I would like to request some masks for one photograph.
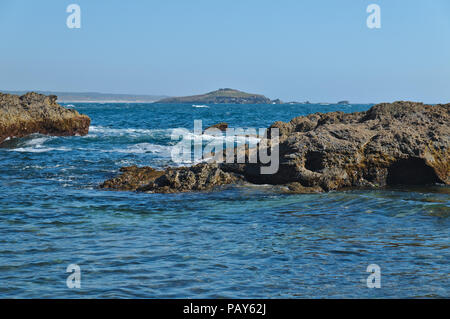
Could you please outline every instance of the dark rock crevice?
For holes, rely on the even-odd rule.
[[[315,151],[310,151],[306,153],[305,158],[305,168],[309,170],[314,172],[318,172],[322,170],[325,166],[324,164],[325,154]]]
[[[424,159],[420,158],[416,158],[412,157],[414,158],[402,159],[397,160],[388,167],[386,181],[387,185],[424,185],[438,183],[442,183],[443,181],[439,179],[432,167],[427,165]]]

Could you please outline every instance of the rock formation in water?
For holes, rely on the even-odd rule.
[[[396,102],[375,105],[367,111],[347,114],[342,112],[320,113],[297,117],[286,123],[277,121],[269,128],[278,128],[280,133],[279,144],[279,153],[280,165],[277,173],[270,175],[260,174],[261,163],[230,164],[226,163],[218,164],[211,163],[198,165],[193,167],[171,168],[158,172],[158,176],[149,182],[138,177],[145,168],[137,168],[101,185],[102,188],[151,192],[168,192],[208,190],[220,185],[244,181],[256,184],[284,185],[293,192],[301,193],[316,192],[357,188],[376,188],[391,185],[422,185],[438,183],[450,185],[450,104],[434,106],[411,102]],[[123,180],[134,181],[123,188]],[[269,130],[267,138],[271,138]]]
[[[4,94],[0,93],[0,144],[6,139],[14,137],[23,137],[35,133],[59,136],[84,135],[88,133],[90,122],[89,116],[79,114],[77,111],[64,108],[56,103],[57,97],[53,95],[48,96],[32,92],[21,96],[9,94]]]
[[[222,122],[221,123],[215,124],[208,127],[203,131],[205,131],[209,129],[216,128],[214,129],[218,129],[223,132],[225,132],[226,131],[228,127],[228,123]]]
[[[138,167],[134,166],[121,168],[122,175],[102,183],[99,188],[157,193],[168,193],[211,190],[218,186],[238,183],[243,181],[243,177],[235,173],[223,171],[218,164],[211,163],[207,164],[203,163],[191,167],[169,168],[164,171],[158,171],[150,167]]]

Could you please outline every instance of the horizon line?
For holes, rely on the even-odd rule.
[[[158,97],[159,99],[150,101],[132,101],[134,102],[127,101],[105,100],[79,101],[81,100],[66,100],[60,102],[62,103],[68,103],[72,102],[79,103],[95,103],[99,102],[106,103],[154,103],[159,101],[160,99],[169,97],[183,97],[183,95],[152,94],[148,93],[115,93],[96,91],[91,90],[85,91],[73,91],[38,89],[25,90],[23,89],[0,89],[0,93],[3,92],[9,94],[34,92],[42,94],[45,93],[50,94],[54,93],[65,94],[97,94],[106,95],[127,96],[154,97]],[[401,101],[408,101],[432,105],[439,104],[447,104],[444,102],[436,102],[430,103],[407,98],[409,99],[381,100],[378,102],[370,101],[372,102],[355,102],[345,99],[337,99],[338,101],[349,101],[349,104],[357,104],[366,105],[370,104],[391,103]],[[338,102],[323,101],[313,102],[309,99],[301,99],[305,101],[301,101],[292,100],[286,101],[282,100],[284,104],[294,103],[295,104],[308,104],[304,102],[310,102],[309,104],[335,104]],[[260,94],[266,96],[262,93],[253,93],[256,94]],[[199,95],[198,94],[192,94],[192,96]],[[179,104],[185,104],[184,102]]]

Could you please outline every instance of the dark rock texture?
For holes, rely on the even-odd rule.
[[[144,167],[130,166],[128,167],[122,167],[119,171],[123,173],[120,176],[104,182],[100,187],[103,188],[111,188],[123,190],[127,190],[134,191],[151,183],[156,179],[165,173],[162,171],[158,171],[150,167]]]
[[[257,184],[286,185],[291,192],[305,193],[357,188],[375,188],[390,185],[423,185],[437,183],[450,184],[450,104],[433,106],[410,102],[397,102],[374,105],[369,111],[347,114],[342,112],[320,113],[294,118],[289,123],[277,122],[270,127],[279,129],[280,135],[279,143],[280,165],[278,172],[271,175],[264,175],[260,173],[261,164],[203,164],[193,167],[167,169],[152,183],[131,189],[152,192],[169,192],[210,189],[217,185],[234,183],[242,180]],[[120,182],[108,184],[109,188],[121,190],[125,189]],[[271,139],[269,130],[267,138]]]
[[[157,171],[150,167],[145,167],[139,168],[135,166],[129,167],[125,167],[121,169],[122,174],[119,176],[103,183],[100,188],[106,189],[127,190],[157,193],[167,193],[210,190],[218,186],[237,183],[243,180],[241,176],[231,173],[224,172],[217,164],[198,164],[191,167],[173,168],[169,168],[164,171]]]
[[[57,97],[53,95],[47,96],[31,92],[21,96],[0,93],[0,143],[10,137],[23,137],[30,134],[36,133],[60,136],[85,135],[89,132],[90,118],[85,115],[80,115],[77,111],[64,108],[56,103]]]

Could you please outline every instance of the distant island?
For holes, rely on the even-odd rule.
[[[47,95],[54,95],[58,97],[57,102],[64,103],[132,103],[152,103],[156,101],[168,97],[163,95],[144,95],[122,94],[101,93],[95,92],[64,92],[42,91],[34,91],[37,93]],[[7,93],[11,94],[22,95],[28,91],[6,91],[2,90],[3,93]]]
[[[279,99],[272,100],[261,94],[248,93],[234,89],[228,88],[222,88],[205,94],[180,97],[171,97],[166,95],[122,94],[109,93],[89,92],[69,92],[47,91],[32,91],[36,93],[46,95],[56,95],[58,103],[156,103],[179,104],[185,103],[202,104],[267,104],[306,105],[310,104],[333,105],[348,105],[351,103],[347,100],[343,100],[336,103],[329,102],[325,103],[321,103],[311,102],[307,100],[303,102],[294,101],[284,102]],[[24,91],[0,90],[0,93],[8,94],[21,95],[28,93],[28,91]]]
[[[264,95],[248,93],[233,89],[227,88],[217,90],[205,94],[189,96],[179,97],[165,98],[158,101],[155,103],[193,103],[216,104],[282,104],[282,101],[278,99],[272,100],[264,96]]]

